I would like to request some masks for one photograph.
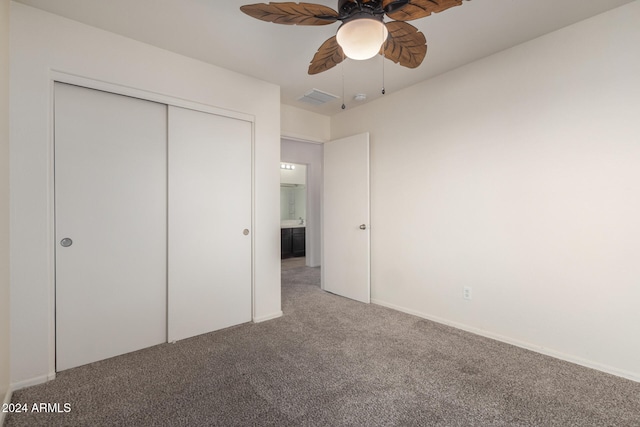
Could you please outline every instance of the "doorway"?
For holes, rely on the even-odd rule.
[[[306,186],[307,180],[306,165],[293,163],[282,162],[280,166],[280,196],[281,260],[287,260],[287,264],[291,263],[305,265],[306,245],[305,241],[306,221],[306,203],[307,195]]]
[[[322,164],[323,148],[322,144],[282,139],[281,144],[281,163],[287,164],[302,165],[306,170],[304,185],[305,185],[304,224],[304,265],[308,267],[320,267],[321,263],[321,206],[322,184]],[[299,221],[302,215],[298,215],[292,219]],[[281,211],[283,202],[281,197]],[[294,261],[288,261],[290,265]]]
[[[307,259],[306,267],[319,267],[322,260],[322,289],[366,303],[370,302],[370,254],[369,181],[369,133],[364,133],[322,144],[285,140],[281,140],[281,159],[285,161],[303,163],[307,165],[308,184],[307,239],[307,258],[309,258],[309,247],[317,249],[317,253],[313,260]],[[312,214],[317,215],[316,234],[312,234]],[[317,213],[311,206],[315,197]],[[320,203],[327,203],[323,208]],[[325,252],[321,256],[321,249]]]

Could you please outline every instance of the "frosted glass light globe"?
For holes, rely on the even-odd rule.
[[[343,50],[345,55],[349,58],[357,60],[365,60],[371,58],[377,54],[388,35],[388,31],[384,23],[376,19],[370,18],[360,18],[344,23],[338,30],[336,38],[338,43]]]

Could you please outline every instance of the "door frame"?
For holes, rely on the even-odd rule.
[[[308,213],[310,209],[309,190],[309,168],[310,164],[306,162],[297,161],[293,160],[283,160],[281,157],[280,163],[286,163],[298,165],[305,166],[305,218],[304,220],[305,224],[305,228],[311,223],[308,221]],[[310,239],[305,233],[305,253],[308,253],[312,243],[312,239]],[[312,220],[311,224],[315,227],[316,225],[314,220]]]
[[[321,157],[319,164],[310,163],[308,158],[304,156],[294,155],[282,156],[281,152],[280,162],[300,164],[306,166],[306,192],[307,194],[305,207],[307,216],[306,223],[305,247],[307,262],[315,261],[319,264],[312,267],[322,267],[322,222],[323,200],[322,196],[323,192],[322,183],[323,178],[322,161]],[[319,168],[319,192],[317,201],[312,203],[310,196],[310,188],[312,184],[310,176],[312,167],[316,168],[315,171]],[[282,134],[280,138],[280,144],[284,140],[294,143],[312,144],[316,146],[323,147],[325,141],[306,139],[299,137]],[[313,212],[313,217],[309,219],[310,212]],[[313,249],[313,245],[317,246],[317,250]],[[312,204],[317,208],[312,210]],[[314,256],[309,255],[314,253]]]
[[[190,109],[216,115],[245,121],[251,124],[251,242],[251,308],[252,320],[256,319],[255,306],[255,172],[255,116],[210,105],[114,83],[90,78],[57,70],[49,70],[48,138],[47,145],[49,167],[47,171],[48,180],[47,221],[47,257],[49,261],[48,274],[48,311],[47,316],[49,324],[48,332],[49,340],[48,362],[49,372],[46,379],[51,380],[56,378],[56,338],[55,321],[56,272],[55,197],[55,134],[54,130],[55,98],[55,82],[64,83],[163,104]]]

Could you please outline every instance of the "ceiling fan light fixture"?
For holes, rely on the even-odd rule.
[[[347,57],[356,60],[365,60],[373,57],[378,54],[382,45],[388,36],[388,31],[384,23],[378,19],[365,17],[351,20],[342,24],[338,30],[336,37],[338,43]]]

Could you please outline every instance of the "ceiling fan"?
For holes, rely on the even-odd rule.
[[[316,74],[328,70],[343,61],[345,57],[361,60],[370,58],[379,53],[389,60],[409,68],[416,68],[422,63],[427,51],[426,38],[419,30],[405,21],[415,20],[462,4],[462,0],[338,0],[338,11],[326,6],[317,4],[288,2],[276,3],[272,2],[247,5],[240,7],[241,11],[254,18],[269,22],[288,25],[326,25],[339,21],[343,22],[335,35],[322,44],[310,63],[308,74]],[[384,22],[385,15],[393,21]]]

